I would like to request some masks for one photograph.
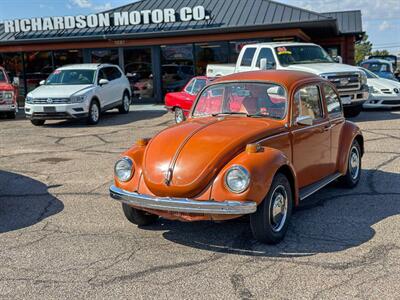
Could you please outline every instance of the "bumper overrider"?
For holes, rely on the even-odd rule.
[[[180,198],[166,198],[140,194],[123,190],[115,186],[110,186],[110,196],[114,199],[122,203],[139,208],[156,210],[160,211],[175,212],[194,214],[225,215],[242,215],[254,213],[257,209],[257,205],[255,202],[247,201],[243,202],[237,201],[226,201],[222,202],[212,201],[202,201]]]

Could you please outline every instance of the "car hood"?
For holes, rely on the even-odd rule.
[[[14,89],[14,88],[11,84],[4,82],[0,82],[0,91],[13,91]]]
[[[206,189],[222,168],[239,153],[243,151],[248,143],[254,142],[263,138],[286,130],[280,122],[268,119],[227,116],[222,118],[204,118],[192,119],[163,131],[153,138],[147,147],[144,155],[143,168],[144,181],[151,192],[160,197],[194,197]]]
[[[339,73],[344,72],[342,73],[355,72],[360,73],[360,70],[356,67],[344,64],[334,63],[315,63],[311,64],[303,64],[291,65],[287,67],[284,68],[288,70],[301,71],[317,74],[315,75],[320,75],[326,73]]]
[[[377,89],[389,89],[400,88],[400,82],[397,82],[389,79],[379,78],[375,78],[371,79],[368,79],[367,82],[369,86],[372,86]]]
[[[93,85],[43,85],[30,92],[29,96],[36,98],[68,98],[77,93],[93,87]]]

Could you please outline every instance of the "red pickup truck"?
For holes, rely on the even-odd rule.
[[[12,84],[5,70],[0,65],[0,113],[6,113],[8,119],[15,119],[18,108],[17,102],[18,94],[18,88]]]

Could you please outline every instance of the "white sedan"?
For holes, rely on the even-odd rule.
[[[367,76],[367,83],[370,89],[370,94],[369,98],[363,105],[364,108],[389,108],[400,107],[400,82],[383,78],[380,77],[368,70],[364,68],[360,68]]]

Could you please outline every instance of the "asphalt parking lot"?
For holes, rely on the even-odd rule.
[[[180,223],[161,220],[158,224],[146,229],[137,228],[125,220],[120,205],[109,198],[108,188],[112,181],[114,161],[138,138],[150,136],[172,123],[173,117],[158,107],[133,107],[133,112],[123,116],[113,112],[108,112],[98,126],[88,127],[82,122],[49,122],[42,128],[34,127],[20,115],[17,120],[0,119],[0,299],[35,298],[129,298],[142,299],[150,297],[184,299],[201,298],[205,299],[300,298],[334,299],[398,298],[400,287],[400,111],[374,111],[364,112],[354,120],[364,131],[366,146],[361,183],[355,190],[344,190],[334,184],[314,195],[310,205],[296,212],[286,240],[277,246],[266,246],[252,240],[249,225],[243,220],[220,223]]]

